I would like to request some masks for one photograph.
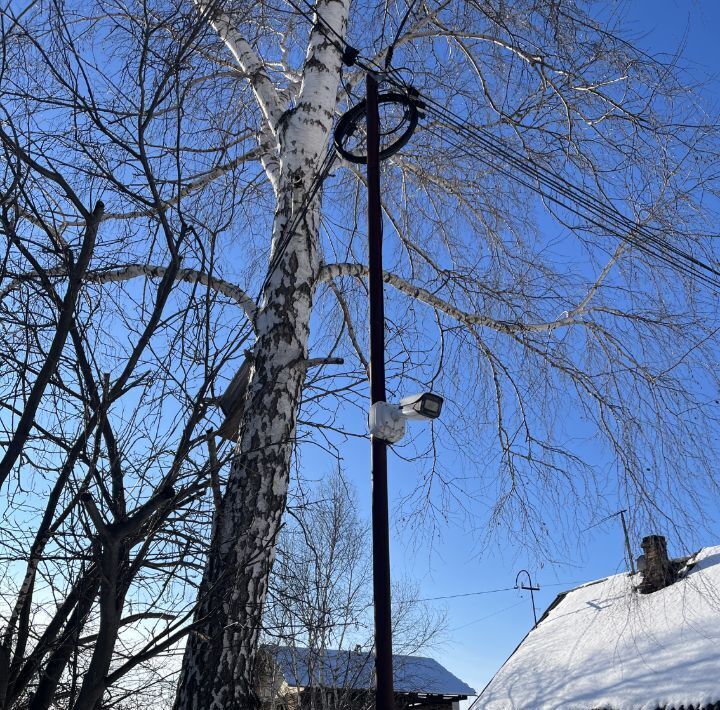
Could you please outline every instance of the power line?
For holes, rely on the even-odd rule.
[[[498,610],[490,614],[484,616],[451,629],[450,632],[454,632],[463,629],[480,622],[496,616],[501,614],[509,610],[517,607],[525,603],[522,601],[520,601],[515,603]]]
[[[330,24],[325,21],[315,7],[309,2],[302,0],[310,9],[317,19],[317,22],[307,11],[303,10],[292,0],[284,0],[313,26],[317,24],[322,24],[334,34],[340,42],[340,45],[337,44],[337,40],[329,36],[321,29],[325,36],[341,54],[343,54],[347,43],[334,29]]]
[[[589,215],[578,207],[583,198],[562,187],[556,188],[557,192],[566,197],[566,201],[550,190],[540,188],[537,184],[501,167],[494,161],[471,150],[466,144],[450,138],[432,128],[425,128],[430,133],[466,155],[486,165],[493,170],[526,187],[542,197],[583,219],[591,225],[634,246],[639,250],[665,263],[674,269],[693,276],[714,287],[720,287],[720,280],[713,278],[686,261],[679,261],[666,252],[667,248],[679,257],[684,257],[689,260],[695,260],[693,257],[672,246],[656,240],[650,240],[650,245],[633,235],[640,230],[632,223],[624,230],[611,224],[618,213],[614,214],[608,210],[604,213],[599,210],[596,216]],[[541,177],[528,170],[521,170],[541,182]],[[705,269],[719,275],[711,266],[703,265]]]
[[[348,50],[352,52],[353,60],[350,64],[355,64],[365,71],[372,72],[382,72],[382,68],[377,65],[370,59],[361,59],[358,50],[351,46],[343,36],[322,17],[313,3],[308,0],[300,0],[314,15],[314,17],[298,7],[293,0],[284,0],[314,26],[317,26],[318,30],[322,32],[326,39],[331,42],[340,53],[345,57]]]
[[[675,269],[693,276],[717,288],[720,282],[708,274],[718,273],[713,268],[664,240],[658,239],[652,236],[643,241],[638,234],[641,230],[632,222],[624,229],[612,226],[612,222],[617,220],[617,215],[607,211],[601,211],[595,207],[591,207],[590,211],[598,216],[593,216],[582,210],[582,198],[568,190],[551,185],[566,201],[552,192],[545,190],[513,173],[499,168],[495,163],[472,152],[464,145],[454,142],[439,134],[434,134],[461,151],[485,164],[532,191],[584,220],[590,225],[631,244],[641,251],[664,262]],[[538,175],[525,170],[534,179],[538,179]]]
[[[292,220],[287,224],[278,240],[277,246],[268,266],[267,274],[258,294],[259,299],[273,276],[298,227],[307,214],[313,200],[333,166],[337,156],[332,147],[327,153],[316,173],[297,211],[293,215]]]
[[[607,521],[620,515],[626,511],[622,510],[624,511],[619,511],[608,515],[591,525],[582,530],[583,533],[588,531],[602,524]]]
[[[583,219],[593,226],[632,245],[644,253],[661,261],[673,269],[720,289],[720,271],[671,243],[664,235],[634,222],[614,207],[581,187],[577,186],[504,143],[487,130],[470,126],[466,119],[433,99],[418,92],[417,96],[426,110],[477,148],[488,151],[490,155],[499,158],[516,171],[500,168],[496,162],[431,129],[427,130],[457,149],[568,211]],[[291,0],[285,0],[317,27],[338,50],[344,53],[349,46],[341,35],[319,15],[309,0],[301,0],[316,14],[317,24]],[[407,85],[392,68],[384,77],[391,83],[406,91]],[[379,67],[371,67],[366,60],[359,60],[356,53],[354,63],[366,71],[378,73]],[[524,174],[527,178],[522,178],[517,172]]]
[[[403,29],[415,5],[417,0],[410,0],[407,10],[399,25],[393,40],[386,53],[385,64],[386,71],[391,65],[394,51],[399,40]]]
[[[718,280],[709,275],[720,276],[720,271],[673,245],[666,238],[634,223],[612,207],[592,196],[568,182],[551,174],[543,174],[542,168],[525,159],[530,165],[518,165],[516,161],[521,158],[505,151],[497,146],[478,141],[477,136],[469,132],[466,127],[462,127],[463,132],[477,146],[487,149],[491,154],[504,160],[522,172],[573,203],[569,204],[551,192],[521,178],[513,173],[500,170],[507,176],[598,227],[632,244],[647,253],[663,259],[672,265],[682,269],[715,286],[720,285]],[[438,137],[443,138],[459,149],[498,171],[498,166],[487,158],[470,151],[463,145],[455,143],[436,133]],[[428,111],[442,117],[442,113],[430,107]],[[674,258],[684,260],[681,265]],[[644,237],[644,242],[638,237]]]
[[[410,599],[411,602],[423,602],[436,601],[460,598],[485,595],[510,591],[522,590],[520,587],[515,586],[511,587],[485,590],[480,590],[457,594],[427,598]],[[541,585],[543,588],[548,587],[571,587],[585,582],[581,581],[567,581]]]
[[[466,124],[461,124],[451,120],[452,127],[461,132],[473,143],[488,150],[493,155],[501,158],[514,167],[598,215],[645,236],[652,242],[664,247],[668,247],[679,255],[686,256],[696,264],[716,273],[714,269],[671,245],[658,235],[635,224],[612,206],[602,202],[593,195],[539,166],[531,160],[519,153],[514,153],[504,145],[488,142],[487,137],[475,132]],[[427,111],[447,121],[446,111],[429,105]],[[483,156],[472,153],[473,157],[485,163],[496,167],[494,162]],[[573,209],[546,192],[541,192],[542,196],[555,200],[568,209]],[[523,184],[538,192],[537,186],[522,180]],[[505,172],[506,175],[520,181],[514,174]],[[456,143],[455,147],[462,149],[465,147]],[[445,136],[435,133],[441,138],[448,140]]]
[[[431,98],[418,94],[418,99],[425,104],[425,110],[446,124],[477,148],[481,148],[538,183],[531,182],[506,169],[501,169],[496,162],[435,131],[434,135],[472,157],[586,220],[591,224],[631,243],[644,252],[662,260],[677,269],[694,276],[715,287],[720,287],[720,271],[670,243],[662,234],[636,224],[613,206],[604,202],[591,193],[559,176],[498,140],[492,133],[478,127],[472,127],[460,116]],[[396,79],[389,80],[397,86],[406,87],[405,83]],[[568,204],[559,198],[558,194],[575,204]],[[685,261],[680,264],[676,259]]]
[[[459,598],[492,594],[502,592],[515,590],[517,587],[509,587],[507,588],[502,588],[487,590],[483,590],[451,595],[428,598],[413,599],[412,602],[424,602],[435,601]]]
[[[315,16],[319,22],[323,25],[344,45],[346,44],[345,38],[336,31],[322,16],[317,10],[316,6],[309,0],[301,0]],[[291,4],[292,4],[292,0],[287,0]]]
[[[284,0],[290,5],[314,27],[317,26],[318,29],[333,46],[339,51],[343,58],[343,63],[349,66],[356,64],[366,71],[377,71],[367,63],[359,59],[359,50],[353,47],[347,41],[317,10],[313,3],[308,0],[301,0],[308,8],[312,14],[308,14],[308,11],[304,11],[295,4],[294,0]]]
[[[266,276],[258,294],[258,302],[271,279],[291,241],[297,228],[306,215],[315,196],[332,168],[337,155],[332,147],[326,155],[306,193],[304,198],[292,220],[284,229],[268,267]],[[358,55],[358,51],[349,45],[343,37],[326,21],[309,0],[300,0],[314,13],[314,17],[300,7],[292,0],[285,0],[290,6],[323,34],[342,56],[344,63],[350,65],[354,64]],[[328,36],[328,30],[335,36]]]

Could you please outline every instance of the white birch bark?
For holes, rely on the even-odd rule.
[[[254,655],[276,538],[285,507],[297,412],[305,373],[313,291],[320,269],[318,238],[318,206],[316,201],[295,231],[263,293],[263,300],[255,319],[256,341],[253,353],[253,365],[237,451],[223,500],[223,509],[203,579],[196,618],[197,629],[188,640],[176,701],[175,710],[227,710],[253,707],[256,703],[253,688]],[[276,208],[272,234],[273,256],[293,219],[293,208],[301,204],[327,149],[338,87],[340,60],[337,50],[318,30],[311,33],[302,82],[295,107],[279,118],[271,108],[271,93],[261,66],[252,63],[249,46],[226,26],[220,32],[224,40],[232,39],[238,60],[254,67],[252,74],[261,80],[254,89],[267,123],[276,131],[279,160]],[[326,0],[317,6],[325,21],[343,36],[346,28],[349,0]]]

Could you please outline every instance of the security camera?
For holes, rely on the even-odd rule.
[[[396,443],[402,439],[405,433],[405,421],[409,419],[414,420],[429,420],[436,419],[440,414],[444,398],[434,393],[423,393],[402,398],[399,405],[382,401],[374,403],[370,408],[368,421],[370,434],[389,443]]]
[[[435,419],[440,416],[443,403],[443,398],[435,393],[429,392],[425,393],[408,396],[401,399],[400,404],[401,413],[406,419],[417,420]]]
[[[405,433],[405,420],[398,406],[384,401],[380,401],[371,405],[369,413],[369,426],[370,434],[389,443],[396,443],[402,439]]]

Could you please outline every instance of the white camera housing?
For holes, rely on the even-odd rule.
[[[401,399],[400,404],[400,409],[402,414],[406,419],[417,420],[432,420],[439,417],[442,409],[443,399],[441,396],[431,392],[428,392],[419,394],[407,396]]]
[[[390,443],[395,443],[401,440],[405,433],[405,420],[400,409],[397,405],[382,401],[371,404],[369,415],[369,430],[371,435]]]
[[[432,420],[438,418],[441,412],[444,398],[436,394],[429,392],[409,396],[402,398],[399,405],[381,401],[371,405],[368,421],[370,434],[389,443],[396,443],[402,439],[405,433],[405,420]]]

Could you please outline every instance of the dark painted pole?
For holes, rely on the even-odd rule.
[[[635,575],[635,568],[631,545],[630,544],[628,529],[626,524],[625,515],[626,510],[622,510],[618,512],[621,518],[621,519],[625,542],[626,550],[632,574]]]
[[[371,442],[372,498],[373,565],[374,616],[375,624],[376,710],[392,710],[394,704],[392,666],[392,637],[387,472],[387,446],[385,441],[373,436]],[[382,245],[382,219],[380,189],[378,87],[375,77],[368,72],[366,82],[368,224],[370,347],[370,383],[371,403],[385,401],[385,362]]]
[[[539,589],[539,587],[533,587],[532,582],[528,588],[531,594],[531,600],[533,611],[534,623],[534,627],[537,627],[537,623],[536,608],[534,600],[534,591]]]
[[[537,586],[533,586],[530,574],[527,570],[523,569],[517,575],[515,584],[516,588],[524,590],[529,590],[531,595],[531,600],[533,612],[534,621],[534,625],[533,629],[537,627],[537,623],[536,608],[534,600],[534,591],[539,591],[541,587]],[[522,585],[518,585],[519,576],[524,572],[527,576],[529,584],[528,586]]]

